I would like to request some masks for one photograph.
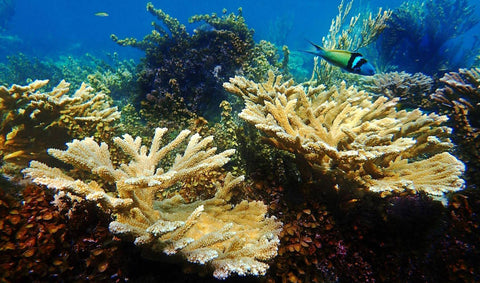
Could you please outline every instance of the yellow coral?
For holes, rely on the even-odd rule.
[[[92,88],[84,84],[72,95],[68,95],[70,84],[62,80],[51,92],[44,92],[40,89],[47,84],[49,80],[37,80],[26,86],[13,85],[9,88],[0,86],[0,115],[1,119],[0,128],[0,149],[3,153],[3,159],[17,162],[20,166],[25,166],[27,160],[40,157],[42,152],[46,151],[47,145],[61,145],[71,138],[82,138],[87,135],[93,135],[107,138],[115,127],[114,122],[120,118],[120,112],[110,104],[108,96],[101,92],[95,93]]]
[[[115,221],[110,223],[110,230],[116,234],[127,234],[134,237],[136,245],[149,245],[155,249],[160,249],[169,254],[182,253],[189,261],[202,264],[209,263],[215,268],[214,276],[223,279],[234,273],[242,275],[251,274],[255,275],[264,274],[269,266],[264,261],[276,256],[281,224],[272,217],[265,217],[267,207],[261,202],[251,202],[243,201],[235,206],[228,203],[231,196],[231,189],[243,180],[243,176],[236,178],[229,174],[222,185],[216,183],[217,191],[214,198],[188,203],[179,195],[163,200],[156,200],[157,193],[165,190],[186,178],[223,166],[235,150],[228,150],[215,155],[215,148],[210,148],[213,137],[202,138],[197,134],[191,136],[183,155],[178,154],[169,170],[158,167],[160,161],[186,139],[191,132],[185,129],[167,145],[159,147],[167,128],[157,128],[149,150],[141,144],[140,137],[134,138],[127,134],[120,138],[114,138],[115,144],[131,157],[131,161],[116,168],[112,163],[107,145],[103,143],[99,145],[91,138],[76,140],[68,144],[68,150],[49,149],[49,154],[77,168],[90,171],[108,182],[115,184],[116,190],[112,195],[94,181],[87,182],[73,179],[57,168],[51,168],[40,162],[32,161],[29,167],[23,172],[37,183],[66,192],[70,195],[97,202],[107,211],[115,212]]]
[[[324,86],[305,88],[300,85],[294,85],[292,80],[282,83],[281,76],[276,77],[270,71],[268,82],[259,84],[241,77],[230,78],[230,83],[223,84],[225,89],[242,97],[245,101],[246,107],[239,116],[269,136],[272,143],[279,148],[301,155],[315,168],[327,173],[355,180],[375,191],[394,191],[408,189],[416,191],[424,191],[432,195],[439,195],[443,192],[459,190],[463,185],[463,181],[459,177],[464,170],[463,164],[448,153],[441,153],[453,146],[448,137],[451,131],[448,127],[440,126],[448,117],[434,114],[425,115],[418,109],[411,111],[397,111],[395,107],[398,99],[389,100],[385,97],[378,97],[373,102],[373,96],[366,92],[347,87],[344,83],[326,90]],[[422,166],[422,174],[407,173],[417,166]],[[447,174],[437,174],[437,170],[443,170],[450,167]],[[419,156],[433,156],[425,160],[419,161]]]

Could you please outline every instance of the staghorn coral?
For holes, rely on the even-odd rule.
[[[82,138],[86,136],[94,136],[108,141],[115,128],[114,122],[120,117],[120,112],[109,104],[108,96],[101,92],[95,93],[92,88],[83,83],[73,95],[69,95],[69,83],[62,81],[50,92],[43,92],[39,90],[47,84],[49,80],[37,80],[26,86],[13,85],[9,88],[0,86],[0,155],[3,161],[7,161],[25,167],[32,158],[44,158],[43,153],[49,145],[59,146],[72,138]]]
[[[384,192],[409,190],[422,191],[434,196],[441,197],[444,193],[461,189],[464,183],[459,177],[464,170],[464,165],[454,157],[445,151],[453,146],[449,139],[450,129],[441,125],[448,117],[434,114],[426,115],[417,109],[412,111],[396,111],[395,107],[398,99],[389,100],[385,97],[379,97],[374,101],[369,93],[351,87],[347,89],[345,83],[327,90],[323,85],[305,89],[300,85],[294,85],[293,79],[283,83],[281,75],[276,77],[270,71],[268,81],[260,84],[247,80],[243,77],[230,78],[230,83],[223,84],[226,90],[244,98],[246,106],[239,116],[267,134],[269,142],[277,147],[291,152],[304,159],[316,170],[332,176],[354,180],[371,190]]]
[[[390,72],[388,73],[377,74],[371,77],[364,77],[360,79],[361,87],[372,93],[383,95],[391,98],[398,97],[402,102],[406,102],[410,105],[417,105],[423,108],[432,109],[433,107],[431,100],[429,98],[433,84],[433,79],[430,77],[421,73],[412,74],[404,72]]]
[[[169,169],[157,168],[158,163],[171,151],[187,138],[190,131],[184,130],[172,141],[163,147],[159,146],[167,129],[157,128],[149,150],[141,144],[140,136],[134,139],[128,134],[114,140],[115,144],[131,157],[131,162],[115,168],[111,161],[108,146],[103,143],[99,145],[90,138],[70,142],[66,151],[50,149],[49,154],[77,168],[91,171],[102,179],[114,184],[116,189],[114,193],[109,193],[95,181],[85,182],[70,177],[57,168],[52,168],[35,160],[23,172],[37,183],[66,192],[75,199],[80,198],[97,202],[103,208],[114,213],[115,219],[109,226],[111,231],[116,234],[133,237],[135,245],[148,246],[155,250],[162,250],[168,254],[182,253],[190,262],[202,264],[209,263],[215,268],[214,277],[224,279],[232,273],[260,275],[265,273],[268,265],[263,262],[275,256],[279,242],[278,235],[282,224],[273,217],[265,217],[266,207],[261,201],[251,202],[243,201],[233,207],[229,202],[232,188],[243,180],[243,177],[235,178],[228,174],[223,185],[217,185],[217,191],[214,198],[187,203],[180,195],[161,200],[156,200],[157,193],[161,193],[186,178],[223,166],[235,151],[230,149],[215,155],[215,148],[208,148],[213,138],[209,137],[202,139],[197,133],[191,137],[183,155],[178,154]]]
[[[454,133],[455,141],[462,146],[458,149],[462,159],[467,163],[468,175],[474,182],[477,186],[480,185],[480,179],[477,173],[480,168],[480,126],[478,122],[480,119],[480,113],[478,109],[480,102],[480,68],[473,68],[471,69],[461,69],[457,72],[446,73],[440,80],[445,86],[436,90],[430,97],[435,101],[441,103],[440,108],[447,114],[453,118],[452,125],[454,129]]]

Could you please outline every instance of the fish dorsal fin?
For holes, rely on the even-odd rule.
[[[325,51],[325,49],[323,47],[316,44],[308,40],[306,40],[318,50],[316,51]]]

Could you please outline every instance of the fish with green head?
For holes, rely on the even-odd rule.
[[[94,14],[95,16],[100,17],[107,17],[110,15],[108,13],[104,12],[98,12]]]
[[[362,54],[348,51],[344,50],[326,49],[314,43],[309,41],[316,49],[316,51],[304,51],[304,52],[316,55],[327,61],[329,63],[339,67],[348,72],[354,73],[367,76],[375,75],[375,68],[364,58]]]

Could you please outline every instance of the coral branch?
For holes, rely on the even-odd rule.
[[[264,261],[276,256],[281,224],[273,217],[265,217],[267,207],[261,202],[251,202],[243,201],[235,206],[229,204],[232,188],[243,181],[243,177],[235,178],[228,173],[223,185],[217,184],[217,192],[214,198],[187,203],[180,195],[157,201],[157,195],[182,180],[223,166],[235,151],[230,149],[216,155],[215,148],[209,148],[212,137],[202,138],[197,134],[191,136],[183,155],[177,154],[174,163],[168,170],[158,167],[161,160],[165,155],[173,151],[190,134],[188,130],[183,131],[172,141],[163,147],[159,146],[167,129],[157,128],[149,150],[142,145],[140,137],[134,138],[127,134],[120,138],[114,138],[115,144],[125,152],[131,159],[130,163],[115,168],[110,158],[108,146],[103,143],[99,145],[91,138],[76,140],[67,144],[68,150],[49,149],[49,154],[79,169],[90,171],[116,186],[116,192],[108,192],[95,181],[86,182],[73,179],[57,168],[51,168],[44,164],[34,161],[23,172],[37,183],[62,191],[66,191],[72,199],[83,199],[98,202],[104,210],[115,213],[115,220],[108,226],[114,234],[133,236],[135,244],[144,246],[170,254],[182,253],[188,261],[202,264],[209,263],[215,268],[214,276],[223,279],[234,273],[241,275],[251,274],[256,275],[264,274],[269,267]]]
[[[372,96],[365,91],[357,91],[354,87],[346,88],[345,84],[325,90],[324,86],[304,88],[300,85],[293,85],[293,81],[281,82],[281,77],[275,77],[270,71],[268,83],[258,84],[241,77],[230,78],[230,83],[223,84],[226,90],[243,97],[246,106],[239,116],[269,136],[269,141],[277,147],[302,156],[315,168],[325,173],[354,180],[371,189],[386,191],[404,190],[423,191],[435,196],[447,191],[455,191],[462,188],[463,182],[459,177],[464,169],[463,164],[454,157],[444,152],[453,146],[448,137],[451,131],[448,127],[440,126],[448,117],[433,114],[425,115],[418,109],[411,111],[397,111],[395,107],[398,99],[389,100],[385,97],[378,97],[374,102]],[[417,175],[405,173],[410,167],[421,166],[428,169],[433,173],[439,168],[453,168],[444,175],[432,174]],[[433,158],[419,161],[419,157],[427,155]],[[374,187],[383,180],[389,185]],[[401,173],[395,173],[398,168],[402,168]],[[395,182],[390,180],[385,178],[396,178]],[[405,183],[412,184],[405,187]]]
[[[9,88],[0,86],[0,157],[10,162],[14,162],[20,166],[25,167],[30,159],[42,159],[47,146],[59,146],[73,138],[81,138],[90,135],[108,140],[113,131],[116,127],[114,123],[120,118],[120,112],[110,104],[108,96],[101,92],[97,93],[90,87],[84,84],[72,95],[68,94],[70,84],[62,80],[50,93],[39,90],[47,84],[48,80],[37,80],[26,86],[13,85]]]

